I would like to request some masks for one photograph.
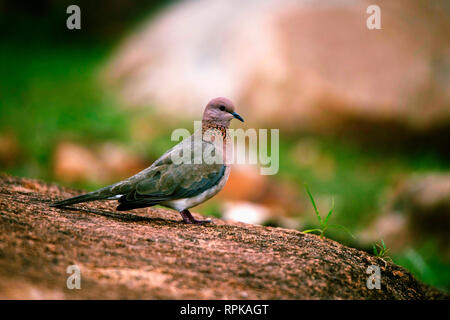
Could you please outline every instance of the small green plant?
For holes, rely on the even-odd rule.
[[[376,243],[372,245],[373,247],[373,254],[378,257],[382,259],[386,264],[386,261],[392,261],[392,259],[388,256],[388,252],[389,250],[386,246],[383,240],[381,238],[380,244]]]
[[[329,224],[329,220],[333,212],[334,212],[335,206],[334,198],[332,198],[332,206],[325,219],[322,218],[318,210],[314,199],[310,191],[308,186],[305,183],[305,188],[308,194],[312,204],[320,226],[320,228],[310,229],[302,231],[305,233],[311,233],[316,232],[322,239],[327,229],[332,228],[339,228],[343,230],[348,233],[354,238],[353,234],[346,228],[344,226],[336,224]]]

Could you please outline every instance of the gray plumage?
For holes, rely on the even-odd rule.
[[[187,209],[205,201],[219,192],[226,183],[230,170],[229,166],[223,163],[215,163],[209,164],[204,162],[196,164],[195,155],[203,155],[203,150],[210,150],[222,157],[224,152],[223,148],[218,148],[216,144],[208,140],[195,138],[195,134],[181,142],[165,153],[149,167],[129,178],[114,184],[86,194],[56,202],[51,205],[57,207],[97,200],[108,200],[117,199],[119,203],[117,210],[121,211],[157,205],[161,205],[178,210],[182,216],[184,221],[188,223],[199,223],[208,221],[195,220]],[[202,131],[210,129],[216,130],[225,138],[224,132],[227,128],[231,119],[236,118],[243,121],[241,117],[234,112],[234,106],[227,98],[215,98],[205,108]],[[183,150],[189,150],[191,163],[179,163],[172,161],[183,156]]]

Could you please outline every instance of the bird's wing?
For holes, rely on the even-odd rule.
[[[195,164],[194,161],[195,155],[202,154],[200,151],[206,148],[211,148],[211,143],[200,140],[200,142],[195,142],[192,137],[185,140],[167,152],[155,162],[152,166],[145,170],[117,185],[113,186],[114,193],[123,195],[119,200],[120,203],[129,207],[135,207],[141,205],[154,205],[165,201],[193,197],[207,190],[217,184],[221,179],[225,172],[225,164],[205,164],[207,163]],[[187,149],[190,155],[191,163],[177,163],[174,159],[174,155],[182,156],[183,149],[187,144],[191,144],[191,148]]]

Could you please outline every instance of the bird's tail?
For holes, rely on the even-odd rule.
[[[49,206],[56,207],[70,205],[85,202],[93,201],[98,200],[102,200],[107,198],[106,196],[102,195],[97,191],[96,191],[88,193],[63,200],[54,202]]]

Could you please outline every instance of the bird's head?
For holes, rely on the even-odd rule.
[[[226,98],[220,97],[212,100],[208,103],[204,111],[203,116],[203,121],[223,123],[227,124],[234,118],[244,122],[243,118],[235,112],[235,108],[232,102]]]

